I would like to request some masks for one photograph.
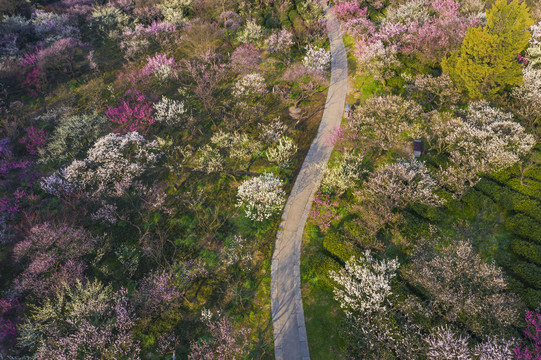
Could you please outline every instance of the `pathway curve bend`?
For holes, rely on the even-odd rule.
[[[314,195],[323,177],[323,169],[316,164],[327,163],[332,151],[332,146],[326,141],[331,131],[340,125],[344,109],[347,89],[347,57],[338,22],[333,13],[327,6],[325,0],[321,0],[325,13],[331,52],[331,76],[328,94],[321,122],[316,136],[303,163],[283,212],[281,224],[277,236],[271,267],[271,294],[272,318],[274,334],[275,356],[277,360],[310,360],[309,354],[300,285],[300,259],[302,236]]]

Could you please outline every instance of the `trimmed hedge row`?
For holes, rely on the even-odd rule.
[[[513,261],[513,262],[508,264],[508,267],[514,275],[530,286],[536,289],[541,289],[541,267],[534,264],[518,260]]]
[[[510,250],[514,253],[521,256],[531,262],[541,265],[541,246],[525,241],[519,239],[515,239],[511,241]]]
[[[507,218],[505,222],[506,228],[512,233],[519,236],[524,238],[529,239],[541,245],[541,224],[530,217],[526,215],[522,214],[517,214]]]
[[[519,296],[526,302],[529,307],[533,309],[538,308],[541,303],[541,291],[529,288],[525,288],[527,289],[519,290],[518,292]]]
[[[480,209],[495,208],[496,206],[495,202],[491,198],[480,191],[476,190],[477,189],[472,188],[462,197],[461,201],[472,209],[472,210],[477,211]]]
[[[438,223],[444,216],[443,212],[441,208],[415,203],[409,205],[409,208],[415,213],[421,217],[431,222]]]
[[[510,188],[518,192],[536,199],[541,200],[541,182],[536,180],[524,179],[524,185],[521,184],[519,178],[514,178],[506,182],[506,185]],[[538,170],[541,171],[541,169]]]
[[[537,180],[537,181],[541,181],[541,166],[537,165],[539,166],[535,166],[529,169],[525,172],[525,176],[529,178]]]
[[[346,240],[342,238],[337,234],[329,234],[324,238],[323,243],[323,247],[331,254],[345,263],[347,261],[353,256],[358,257],[361,253],[361,249],[357,247],[353,244]]]
[[[499,185],[492,181],[483,178],[476,186],[476,189],[478,189],[498,203],[499,203],[508,210],[519,212],[521,212],[530,216],[536,220],[541,222],[541,206],[539,202],[527,196],[505,187]]]

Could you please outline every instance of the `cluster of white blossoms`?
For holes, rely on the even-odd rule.
[[[523,67],[523,83],[514,89],[512,94],[515,99],[516,106],[520,115],[526,119],[532,125],[541,118],[541,22],[536,25],[532,26],[532,36],[527,50],[528,60],[527,66]]]
[[[223,250],[224,261],[226,265],[232,265],[237,263],[248,264],[252,259],[252,255],[248,251],[248,240],[239,235],[235,235],[229,242],[227,242]]]
[[[280,179],[275,177],[272,173],[264,173],[258,177],[254,177],[246,180],[239,186],[237,196],[238,200],[237,207],[243,206],[246,217],[254,221],[263,221],[269,218],[284,206],[286,199],[285,191],[282,189],[283,183]]]
[[[252,73],[244,76],[234,84],[232,94],[237,98],[249,96],[255,96],[262,95],[267,93],[266,85],[264,77],[260,74],[256,73]]]
[[[433,193],[439,186],[436,180],[431,176],[429,171],[423,163],[413,158],[409,159],[399,159],[397,163],[393,164],[389,164],[377,169],[373,177],[371,177],[362,191],[363,195],[386,206],[390,210],[394,208],[402,208],[410,203],[418,203],[428,205],[438,206],[443,204],[443,200]]]
[[[513,350],[518,343],[514,340],[506,340],[505,338],[492,336],[488,337],[485,342],[479,343],[471,350],[469,346],[469,336],[462,336],[457,334],[447,326],[439,326],[426,338],[427,350],[427,358],[435,360],[460,359],[477,359],[481,360],[506,359],[513,359]]]
[[[280,117],[277,117],[268,124],[259,123],[258,126],[260,129],[259,138],[264,142],[268,144],[274,143],[284,136],[288,129],[288,125],[280,120]]]
[[[187,20],[184,13],[192,4],[192,0],[166,0],[157,5],[161,12],[164,18],[164,21],[174,24],[181,24]]]
[[[532,35],[529,42],[529,48],[527,49],[527,53],[529,60],[528,66],[533,67],[541,64],[541,21],[539,23],[531,27]]]
[[[288,31],[284,29],[282,30],[273,32],[266,40],[265,43],[267,47],[267,51],[271,53],[288,53],[293,45],[294,44],[293,39],[293,34]]]
[[[281,167],[286,168],[290,165],[290,162],[298,149],[296,145],[292,139],[286,137],[282,137],[274,147],[267,149],[266,154],[269,161],[277,164]]]
[[[512,115],[491,107],[487,101],[482,100],[472,103],[467,109],[465,119],[457,119],[448,123],[451,127],[444,131],[445,135],[440,141],[447,145],[450,156],[450,166],[439,173],[440,182],[453,188],[458,195],[462,194],[468,187],[476,184],[480,179],[478,174],[500,171],[520,161],[522,157],[529,153],[536,142],[534,137],[526,132],[522,126],[512,120]]]
[[[334,191],[340,194],[354,187],[357,181],[361,179],[361,177],[364,172],[362,165],[364,158],[364,154],[356,154],[349,151],[344,153],[340,159],[331,163],[319,165],[320,167],[324,168],[324,175],[321,184],[322,189],[327,190]]]
[[[111,133],[97,140],[95,144],[88,150],[86,160],[75,160],[58,174],[54,174],[42,181],[42,189],[56,196],[60,189],[55,189],[54,185],[65,187],[68,186],[72,189],[85,192],[92,196],[105,193],[110,196],[121,196],[132,184],[135,178],[141,175],[148,167],[156,162],[159,156],[157,149],[159,144],[155,141],[149,142],[136,132],[131,132],[122,135]]]
[[[239,34],[238,39],[241,43],[244,42],[257,43],[262,39],[263,35],[263,31],[261,26],[257,24],[256,20],[249,20],[246,24],[243,31]]]
[[[218,148],[226,151],[227,152],[226,156],[236,161],[249,161],[253,156],[259,152],[261,148],[261,144],[257,141],[251,138],[248,134],[235,132],[230,133],[220,130],[211,137],[211,143],[215,145]]]
[[[326,71],[330,65],[331,61],[331,53],[322,48],[315,47],[309,44],[306,50],[306,54],[302,61],[303,65],[307,68],[311,70]]]
[[[367,251],[358,258],[352,257],[339,272],[331,271],[329,277],[338,284],[334,289],[335,299],[338,301],[348,317],[354,316],[357,314],[368,314],[386,311],[389,304],[389,298],[392,294],[390,283],[391,279],[395,277],[399,264],[397,259],[385,260],[378,260],[373,257],[368,249]]]
[[[161,122],[170,125],[181,125],[184,119],[182,115],[184,115],[186,111],[184,107],[184,103],[180,101],[176,100],[170,99],[164,96],[163,95],[161,100],[153,105],[154,117],[157,122]]]

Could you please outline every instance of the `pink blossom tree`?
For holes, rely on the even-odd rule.
[[[55,226],[48,223],[32,227],[25,239],[17,244],[13,251],[16,260],[25,265],[25,270],[16,277],[15,284],[16,289],[20,291],[27,291],[37,296],[48,296],[59,291],[62,282],[73,284],[78,280],[85,279],[83,272],[85,268],[83,257],[92,252],[97,242],[96,238],[83,229],[64,225]]]

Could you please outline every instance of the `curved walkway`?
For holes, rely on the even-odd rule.
[[[319,186],[324,172],[315,164],[327,163],[333,148],[325,142],[330,131],[340,125],[345,104],[347,85],[347,56],[340,32],[338,22],[333,14],[326,5],[326,0],[321,0],[326,14],[327,27],[332,57],[330,85],[323,115],[317,134],[308,152],[285,207],[272,258],[271,275],[271,291],[272,317],[274,332],[275,356],[277,360],[309,360],[309,355],[300,286],[300,257],[302,237],[314,195]]]

